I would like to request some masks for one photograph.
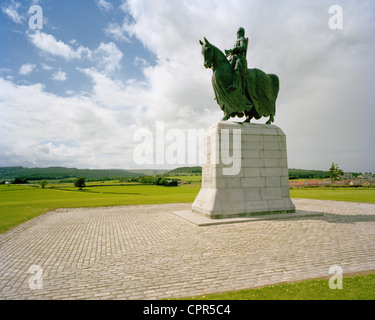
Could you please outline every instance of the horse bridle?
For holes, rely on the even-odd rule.
[[[208,64],[209,62],[209,68],[213,68],[213,63],[212,61],[214,60],[215,50],[213,50],[211,49],[213,48],[209,47],[213,52],[212,55],[211,59],[206,59],[205,57],[205,66],[207,62]]]

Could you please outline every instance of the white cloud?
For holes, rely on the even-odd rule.
[[[145,59],[144,59],[137,56],[134,59],[134,65],[144,68],[150,65],[149,64]]]
[[[1,155],[0,160],[0,166],[12,163],[28,166],[46,166],[57,165],[95,168],[118,167],[125,167],[131,164],[132,154],[131,148],[126,148],[131,141],[132,133],[128,131],[132,118],[123,111],[110,110],[96,102],[91,98],[83,95],[76,95],[64,98],[47,92],[42,84],[26,85],[18,85],[0,78],[0,117],[2,121],[0,127],[0,133],[2,137],[0,144]]]
[[[56,81],[65,81],[67,79],[66,74],[66,73],[61,70],[58,71],[52,75],[52,79]]]
[[[287,134],[289,167],[326,170],[333,161],[346,171],[374,171],[373,162],[375,155],[373,140],[374,133],[372,121],[375,117],[373,105],[375,94],[371,87],[375,64],[373,53],[374,6],[371,1],[357,2],[343,1],[344,30],[330,30],[328,26],[329,13],[327,1],[301,2],[296,0],[267,2],[261,1],[233,1],[229,7],[225,2],[213,1],[129,0],[123,3],[124,18],[122,23],[108,23],[105,32],[117,40],[129,41],[135,37],[157,57],[155,66],[144,63],[139,53],[128,57],[143,70],[145,82],[135,80],[124,82],[113,77],[119,69],[124,55],[116,44],[101,42],[98,47],[89,49],[72,42],[71,46],[45,33],[36,33],[29,38],[41,51],[73,61],[86,59],[92,65],[78,68],[92,80],[91,91],[79,94],[69,91],[69,97],[62,98],[46,92],[41,85],[23,86],[1,79],[0,103],[1,135],[5,137],[0,143],[2,155],[16,156],[23,165],[30,159],[35,162],[90,167],[132,167],[133,133],[138,128],[154,129],[156,120],[164,121],[167,127],[185,130],[192,128],[204,129],[221,119],[222,113],[214,98],[211,82],[212,71],[204,68],[198,40],[206,37],[222,50],[232,48],[238,27],[243,25],[250,40],[247,58],[249,68],[259,68],[268,73],[276,73],[280,79],[280,93],[277,101],[275,123]],[[21,130],[16,130],[19,123],[25,124]]]
[[[52,67],[46,64],[42,63],[41,65],[43,69],[48,71],[52,69]]]
[[[98,67],[108,73],[115,71],[120,69],[120,64],[122,57],[123,59],[123,54],[120,50],[116,45],[116,44],[112,42],[106,43],[101,42],[98,48],[93,51],[93,55],[94,59],[98,61]]]
[[[12,21],[18,24],[22,24],[22,23],[25,19],[25,17],[21,14],[18,11],[18,10],[21,6],[21,4],[13,0],[12,0],[10,4],[7,6],[1,6],[2,12],[8,16]]]
[[[351,2],[343,2],[344,18],[344,29],[335,31],[328,28],[328,5],[325,1],[307,2],[290,1],[269,3],[244,1],[234,2],[229,6],[213,1],[197,1],[183,2],[163,0],[156,2],[141,0],[128,0],[123,6],[125,17],[122,25],[112,26],[113,34],[128,39],[135,36],[147,48],[157,55],[157,65],[143,67],[149,87],[137,102],[143,105],[148,118],[138,120],[146,126],[152,126],[152,120],[161,119],[174,124],[177,128],[188,128],[193,123],[204,128],[220,119],[221,112],[213,97],[213,92],[210,82],[212,71],[204,69],[198,41],[205,36],[222,50],[232,48],[238,27],[243,26],[249,39],[248,63],[250,68],[259,68],[268,73],[275,73],[279,75],[281,87],[276,109],[275,124],[283,129],[287,134],[289,146],[289,164],[294,167],[324,169],[333,161],[347,163],[344,170],[354,170],[362,165],[370,168],[369,155],[375,151],[368,148],[372,125],[369,118],[362,119],[362,114],[375,114],[375,109],[370,107],[375,96],[367,85],[375,80],[371,71],[374,67],[372,37],[374,5],[369,1],[362,4]],[[357,152],[352,149],[355,144],[363,155],[360,160],[353,161]],[[355,123],[367,123],[359,130],[347,130]],[[260,119],[261,124],[267,119]]]
[[[104,30],[107,35],[111,37],[115,40],[119,41],[130,42],[130,40],[123,28],[122,26],[117,23],[109,23],[105,29]]]
[[[121,67],[120,63],[123,57],[123,54],[116,44],[112,42],[105,43],[101,42],[97,49],[91,50],[88,48],[81,45],[76,48],[76,49],[60,40],[58,40],[52,35],[37,31],[33,34],[29,34],[29,38],[34,45],[41,50],[54,56],[61,57],[69,61],[72,60],[79,60],[86,59],[95,62],[98,69],[104,71],[102,72],[110,73],[120,69]],[[78,45],[76,40],[72,40],[71,43]],[[44,64],[43,69],[48,70],[48,66]]]
[[[38,31],[29,35],[30,40],[35,46],[43,51],[53,55],[62,57],[67,60],[80,59],[85,56],[90,57],[90,49],[81,46],[75,49],[63,42],[57,39],[51,35]]]
[[[0,73],[7,73],[11,72],[11,69],[9,68],[0,68]]]
[[[99,8],[104,11],[111,11],[113,8],[112,4],[104,0],[96,0],[96,3]]]
[[[31,73],[36,67],[36,65],[34,64],[27,63],[29,64],[25,64],[20,67],[19,74],[23,75],[27,75]]]

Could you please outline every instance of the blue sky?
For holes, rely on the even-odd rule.
[[[374,100],[375,4],[371,1],[328,1],[324,0],[308,1],[287,0],[283,1],[163,0],[121,0],[113,1],[97,0],[68,1],[43,0],[35,1],[0,0],[0,166],[20,165],[30,167],[62,166],[84,168],[137,168],[132,154],[138,142],[134,140],[134,134],[145,129],[154,133],[157,121],[163,121],[167,130],[205,129],[222,118],[222,114],[214,99],[211,83],[211,71],[204,68],[198,41],[204,37],[223,50],[232,48],[238,27],[243,25],[249,38],[248,66],[279,75],[281,85],[274,123],[287,134],[288,162],[290,168],[315,169],[327,170],[333,161],[345,171],[375,172],[374,120],[375,116]],[[35,4],[43,9],[43,30],[29,29],[29,7]],[[343,10],[343,29],[329,28],[329,7],[338,4]],[[154,164],[145,167],[152,168],[173,168],[181,164]]]
[[[101,46],[99,44],[113,44],[112,51],[118,50],[123,56],[117,63],[111,75],[117,79],[124,81],[135,79],[139,81],[144,80],[141,61],[151,65],[155,64],[155,57],[153,53],[145,49],[141,42],[134,38],[130,40],[114,41],[110,33],[106,32],[107,26],[112,23],[118,24],[127,16],[123,11],[114,9],[121,6],[122,1],[112,1],[108,7],[100,6],[100,1],[59,1],[47,0],[45,1],[34,1],[42,7],[44,20],[43,29],[38,32],[45,37],[50,36],[49,40],[66,44],[73,51],[80,47],[93,51]],[[29,65],[29,73],[13,73],[15,81],[19,83],[42,83],[46,86],[46,90],[63,96],[68,91],[78,91],[90,89],[90,84],[86,76],[76,68],[88,68],[97,66],[98,61],[94,59],[85,59],[83,53],[81,58],[68,58],[61,54],[51,53],[37,45],[31,38],[36,32],[28,28],[28,21],[34,15],[27,13],[32,1],[2,1],[2,18],[0,40],[6,50],[2,50],[0,56],[3,69],[16,70],[24,65]],[[18,13],[21,23],[7,14],[5,10],[10,7]],[[47,81],[48,77],[54,79],[56,81]],[[52,77],[60,72],[60,77]]]

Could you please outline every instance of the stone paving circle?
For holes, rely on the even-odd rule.
[[[315,200],[293,199],[297,211],[318,212],[325,214],[270,220],[257,220],[240,223],[199,226],[180,217],[172,212],[191,210],[191,203],[90,208],[59,209],[43,214],[0,235],[0,300],[37,299],[47,300],[54,299],[155,299],[185,297],[226,291],[260,287],[272,284],[329,276],[329,268],[334,265],[340,266],[345,274],[371,270],[375,270],[375,204]]]

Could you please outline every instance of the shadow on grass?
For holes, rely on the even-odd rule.
[[[95,191],[87,189],[83,189],[79,190],[80,189],[56,188],[50,188],[53,190],[63,191],[72,192],[88,193],[97,194],[112,194],[117,195],[121,194],[128,195],[141,195],[141,193],[120,192],[103,192]]]

